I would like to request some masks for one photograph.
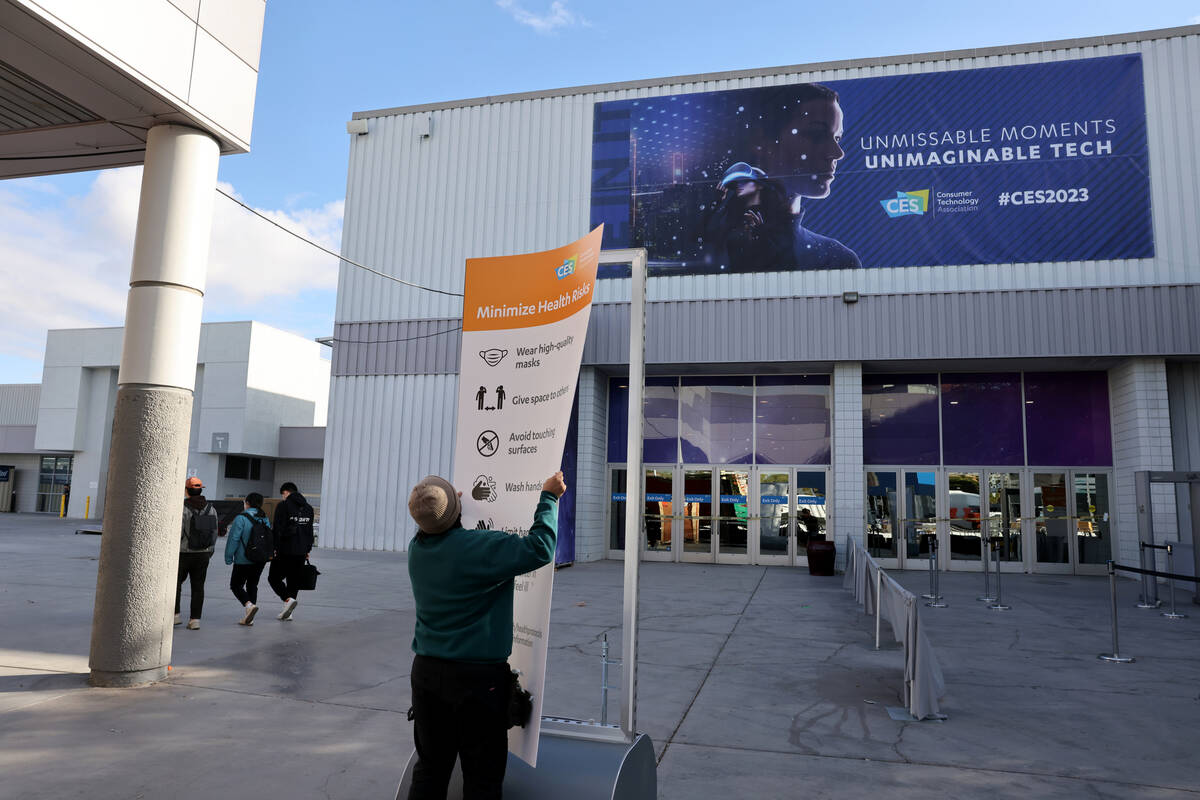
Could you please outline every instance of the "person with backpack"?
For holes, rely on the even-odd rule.
[[[182,519],[177,589],[175,601],[175,625],[182,624],[180,608],[182,586],[185,580],[190,579],[191,596],[188,629],[195,630],[199,628],[204,598],[204,587],[208,566],[214,552],[217,538],[219,517],[214,507],[203,495],[203,482],[197,477],[189,477],[185,482],[185,497]]]
[[[313,509],[300,492],[295,483],[285,481],[280,488],[282,500],[275,509],[273,529],[275,536],[275,553],[268,575],[268,583],[284,605],[277,618],[281,620],[291,620],[297,605],[300,581],[299,573],[304,566],[313,545]]]
[[[263,496],[255,491],[247,495],[244,501],[244,511],[235,518],[228,531],[225,548],[225,563],[233,566],[230,582],[231,591],[245,610],[239,625],[250,626],[258,610],[257,601],[259,579],[267,563],[272,558],[274,549],[273,532],[268,519],[262,510]]]

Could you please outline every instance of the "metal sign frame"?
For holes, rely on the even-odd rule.
[[[625,516],[626,544],[624,555],[624,577],[622,643],[622,689],[620,727],[627,741],[634,741],[637,728],[637,657],[639,610],[639,569],[644,536],[641,524],[644,488],[642,475],[643,403],[645,368],[645,315],[647,272],[647,252],[644,248],[601,250],[599,264],[631,264],[628,406],[626,505]]]

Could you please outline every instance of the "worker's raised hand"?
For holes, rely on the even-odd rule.
[[[565,492],[567,488],[564,480],[562,471],[558,471],[548,478],[546,480],[543,485],[543,491],[551,492],[557,497],[561,497]]]

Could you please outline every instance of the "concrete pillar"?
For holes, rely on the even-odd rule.
[[[609,506],[609,495],[606,490],[608,395],[608,379],[595,368],[584,367],[580,370],[578,387],[579,405],[576,485],[572,487],[576,492],[576,561],[581,563],[605,558],[607,550],[608,528],[605,524]]]
[[[841,556],[847,536],[863,542],[864,532],[864,495],[862,391],[862,367],[860,362],[835,362],[832,380],[832,484],[828,490],[832,506],[833,536]]]
[[[1124,564],[1139,564],[1137,513],[1134,473],[1140,470],[1172,470],[1174,466],[1165,360],[1161,358],[1133,358],[1109,370],[1109,381],[1113,450],[1115,539],[1112,557]],[[1158,544],[1178,540],[1174,485],[1154,483],[1151,488],[1155,537]],[[1157,551],[1156,558],[1159,569],[1165,569],[1165,554]]]
[[[205,133],[180,125],[161,125],[148,132],[111,444],[89,664],[91,685],[114,687],[139,685],[165,678],[171,654],[173,608],[192,401],[219,150],[217,142]]]

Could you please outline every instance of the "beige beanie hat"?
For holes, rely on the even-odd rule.
[[[422,532],[430,534],[440,534],[448,530],[458,518],[461,512],[461,505],[457,492],[449,482],[437,476],[426,476],[412,490],[408,505],[410,514]]]

